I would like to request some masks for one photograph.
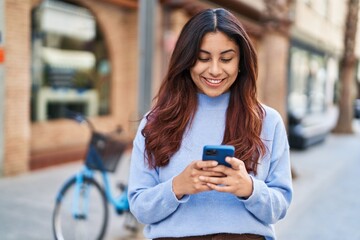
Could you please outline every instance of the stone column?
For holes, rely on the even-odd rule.
[[[279,112],[286,123],[287,123],[287,75],[289,48],[289,30],[290,22],[289,17],[290,1],[282,0],[270,0],[265,1],[266,9],[262,19],[265,31],[260,42],[259,61],[259,97],[262,102],[274,108]]]

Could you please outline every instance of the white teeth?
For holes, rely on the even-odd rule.
[[[221,80],[217,79],[209,79],[207,78],[206,80],[211,83],[213,84],[217,84],[221,82],[223,80],[219,79]]]

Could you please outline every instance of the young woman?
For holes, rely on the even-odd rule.
[[[253,45],[241,24],[229,11],[222,9],[210,9],[201,12],[189,20],[180,34],[171,59],[168,72],[160,88],[155,105],[142,121],[134,141],[129,183],[129,198],[131,210],[138,220],[146,225],[144,231],[145,237],[156,239],[275,239],[273,224],[285,216],[292,197],[292,185],[287,135],[280,115],[273,109],[259,103],[256,96],[257,58]],[[215,161],[201,161],[203,145],[232,144],[235,148],[235,157],[225,158],[231,167],[220,165]]]

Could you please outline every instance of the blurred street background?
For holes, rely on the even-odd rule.
[[[68,109],[86,115],[99,132],[110,132],[121,127],[123,131],[122,138],[131,141],[134,136],[139,120],[148,110],[166,72],[170,57],[180,31],[189,18],[203,9],[222,7],[234,13],[245,27],[258,53],[259,78],[257,83],[259,100],[277,110],[281,115],[287,128],[293,166],[295,195],[288,216],[275,226],[280,240],[315,239],[360,239],[358,223],[360,214],[359,186],[360,162],[360,29],[358,22],[359,0],[105,0],[0,0],[0,239],[52,239],[51,226],[51,215],[56,194],[63,182],[80,168],[91,134],[88,128],[66,118]],[[142,239],[141,234],[134,236],[122,227],[123,217],[112,214],[106,239]],[[111,179],[113,185],[120,180],[127,180],[128,167],[120,166]]]

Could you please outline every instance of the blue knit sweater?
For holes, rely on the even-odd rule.
[[[146,238],[169,237],[178,237],[204,235],[218,233],[252,233],[262,235],[269,239],[275,239],[273,224],[284,217],[291,201],[292,195],[292,185],[289,154],[289,147],[283,122],[279,114],[274,110],[264,105],[266,116],[264,120],[261,136],[266,146],[267,154],[261,159],[256,176],[251,175],[253,182],[253,193],[247,200],[241,199],[231,194],[211,191],[185,196],[179,201],[172,190],[172,182],[174,177],[183,171],[190,162],[201,159],[203,146],[221,144],[224,134],[226,110],[228,105],[230,93],[226,93],[218,97],[211,98],[203,94],[198,94],[199,106],[190,129],[184,135],[180,150],[172,156],[170,162],[167,166],[154,169],[149,169],[144,159],[144,139],[141,132],[146,120],[142,121],[134,140],[129,181],[129,198],[131,211],[140,222],[145,224],[144,233]]]

